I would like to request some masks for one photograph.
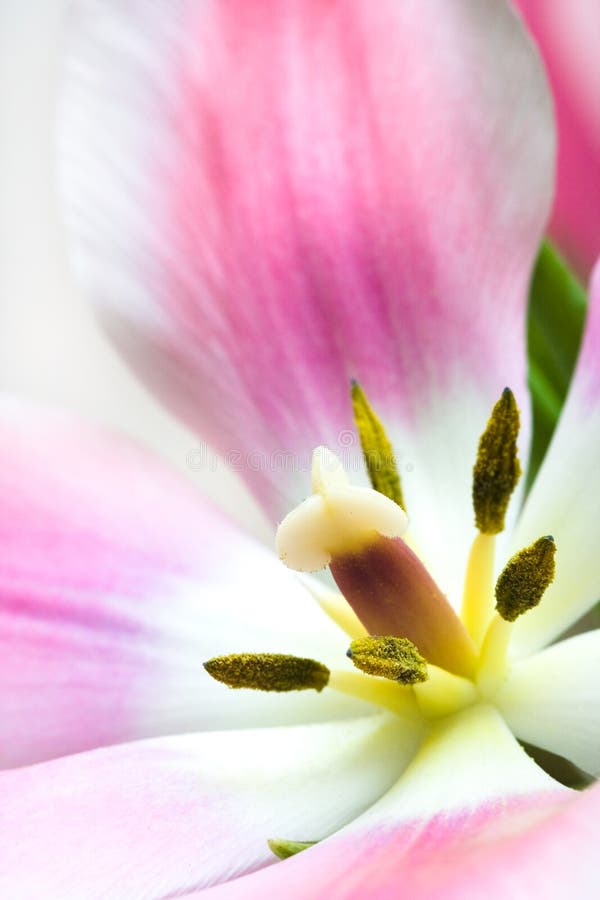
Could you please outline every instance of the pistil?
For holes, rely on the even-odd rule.
[[[419,559],[401,539],[374,534],[363,546],[331,557],[330,569],[338,586],[371,635],[390,634],[407,638],[414,643],[429,662],[468,677],[473,674],[476,660],[475,648],[460,620],[441,591]]]
[[[460,620],[419,559],[400,538],[407,528],[407,517],[397,503],[379,492],[350,485],[337,458],[324,448],[316,448],[313,461],[313,495],[288,515],[278,529],[277,546],[282,560],[290,567],[303,571],[319,568],[327,563],[342,593],[370,634],[407,638],[415,644],[428,661],[468,677],[474,673],[476,658],[475,648]]]

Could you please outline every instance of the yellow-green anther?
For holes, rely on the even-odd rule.
[[[411,684],[426,681],[428,677],[426,660],[421,655],[414,644],[406,638],[401,638],[390,636],[370,636],[354,640],[346,653],[356,667],[368,674],[387,678],[405,684]]]
[[[480,438],[476,462],[473,471],[473,487],[472,492],[476,526],[484,534],[497,534],[504,529],[505,517],[510,497],[520,477],[521,469],[517,454],[517,441],[520,421],[518,408],[513,393],[509,388],[505,388],[501,397],[495,405],[485,430]]]
[[[216,680],[236,689],[242,688],[278,692],[313,689],[319,692],[327,685],[330,675],[329,669],[324,665],[312,659],[280,654],[256,653],[242,653],[216,657],[204,663],[205,670]]]
[[[315,845],[318,841],[296,841],[280,839],[268,839],[268,845],[271,850],[279,859],[284,860],[289,858]]]
[[[351,395],[355,423],[359,436],[365,462],[371,483],[373,488],[389,498],[405,509],[400,478],[397,468],[391,443],[381,422],[371,406],[363,390],[357,381],[352,380]]]
[[[538,605],[545,591],[554,579],[556,545],[551,535],[540,538],[531,545],[514,555],[509,561],[499,577],[495,589],[496,609],[502,618],[510,622],[515,621],[519,616]]]

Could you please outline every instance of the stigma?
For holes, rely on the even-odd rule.
[[[376,535],[392,538],[401,536],[407,529],[408,519],[402,507],[381,492],[368,488],[351,485],[339,459],[326,447],[317,447],[313,454],[311,474],[313,494],[286,516],[276,532],[276,549],[281,559],[288,567],[303,572],[314,572],[325,568],[335,558],[348,553],[356,553],[371,544]]]

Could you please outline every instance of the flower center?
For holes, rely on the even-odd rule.
[[[507,508],[521,472],[517,454],[519,412],[512,392],[506,388],[494,408],[480,440],[474,469],[472,495],[477,532],[468,561],[461,614],[457,614],[410,545],[410,533],[400,478],[386,431],[358,383],[352,383],[354,416],[372,488],[352,486],[337,456],[319,446],[313,454],[312,495],[289,514],[279,526],[276,543],[280,557],[289,567],[306,574],[328,566],[341,593],[337,594],[314,579],[306,582],[318,602],[352,639],[347,654],[355,668],[331,671],[315,660],[278,654],[235,654],[210,660],[204,665],[209,674],[231,687],[274,691],[334,689],[358,697],[412,719],[438,718],[481,700],[492,700],[508,669],[508,647],[514,620],[538,604],[554,576],[555,541],[549,536],[542,537],[510,559],[494,585],[495,536],[503,530]]]

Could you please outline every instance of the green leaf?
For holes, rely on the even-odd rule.
[[[527,478],[528,488],[533,483],[550,441],[566,396],[578,353],[586,312],[586,297],[583,287],[550,242],[546,241],[541,246],[530,286],[528,324],[529,385],[532,397],[533,413],[533,438]]]

